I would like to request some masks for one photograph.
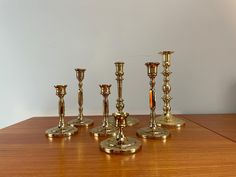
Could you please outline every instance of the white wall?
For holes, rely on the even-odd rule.
[[[99,93],[98,84],[107,82],[113,84],[110,100],[110,112],[115,111],[116,87],[114,61],[119,60],[125,61],[125,73],[124,88],[125,110],[132,114],[145,114],[149,112],[147,92],[149,87],[144,63],[148,61],[161,61],[161,57],[156,53],[161,50],[168,49],[176,51],[173,57],[172,68],[172,94],[173,98],[172,105],[173,113],[225,113],[236,112],[236,0],[90,0],[0,0],[0,128],[33,116],[57,115],[57,99],[53,84],[68,84],[68,93],[66,97],[66,115],[77,115],[77,104],[76,99],[77,82],[75,75],[74,68],[83,67],[87,69],[84,84],[84,114],[102,114],[102,98]],[[158,78],[158,97],[159,113],[162,107],[161,94],[161,66]]]

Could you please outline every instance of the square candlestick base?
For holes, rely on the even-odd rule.
[[[75,127],[69,126],[69,125],[62,128],[60,128],[57,126],[58,127],[53,127],[47,130],[46,129],[45,135],[49,137],[49,138],[58,137],[67,137],[73,135],[78,132],[78,129]]]
[[[170,135],[170,134],[168,130],[161,127],[157,127],[153,129],[149,127],[143,127],[145,128],[141,128],[137,130],[136,134],[139,138],[140,137],[148,139],[159,139],[163,140],[167,139]]]
[[[83,119],[78,119],[80,118],[73,119],[69,121],[68,120],[68,124],[69,124],[74,127],[86,126],[87,127],[93,125],[93,120],[89,119],[83,117]]]
[[[171,114],[169,116],[165,116],[163,115],[156,118],[156,122],[158,126],[173,127],[177,127],[177,128],[181,127],[185,125],[185,121],[181,119],[177,118]]]
[[[102,141],[100,144],[100,149],[105,152],[109,154],[131,154],[135,153],[139,150],[141,149],[141,142],[135,138],[130,137],[126,137],[126,138],[123,144],[119,144],[116,138],[117,137],[113,137]]]
[[[116,127],[108,126],[110,127],[101,126],[97,126],[99,127],[96,127],[90,130],[90,133],[96,137],[98,137],[103,136],[101,137],[110,136],[115,136],[117,132],[118,131]]]
[[[127,126],[133,126],[139,123],[139,120],[136,118],[132,116],[129,116],[127,119]],[[108,123],[114,126],[115,126],[115,120],[113,116],[110,116],[108,119]]]

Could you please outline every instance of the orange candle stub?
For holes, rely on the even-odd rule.
[[[149,101],[150,107],[151,109],[155,109],[156,105],[155,96],[155,92],[152,90],[150,90],[149,93]]]

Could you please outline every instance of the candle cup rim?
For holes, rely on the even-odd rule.
[[[82,72],[86,71],[86,69],[78,68],[76,68],[75,71],[84,71]]]
[[[170,54],[174,53],[174,51],[168,50],[164,51],[162,51],[157,54],[160,54],[165,55],[166,54]]]
[[[124,62],[118,61],[113,64],[124,64]]]
[[[116,112],[112,114],[115,118],[116,114],[118,116],[124,116],[128,117],[129,115],[129,113],[125,112]]]
[[[60,88],[58,87],[66,88],[68,86],[66,85],[54,85],[55,88]]]
[[[148,67],[149,66],[159,66],[160,63],[158,62],[148,62],[144,64]]]
[[[100,87],[111,87],[113,85],[109,84],[99,84]]]

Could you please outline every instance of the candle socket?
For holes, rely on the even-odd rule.
[[[176,127],[180,127],[185,125],[185,123],[182,119],[176,118],[176,117],[172,115],[171,110],[170,102],[172,99],[172,97],[170,95],[171,88],[170,81],[170,76],[172,72],[168,69],[171,65],[171,54],[175,52],[171,51],[161,51],[163,52],[158,53],[162,55],[163,59],[162,65],[164,69],[163,70],[162,75],[163,73],[163,84],[162,89],[164,94],[162,97],[163,103],[164,101],[163,111],[163,115],[159,116],[156,120],[156,121],[159,126]]]
[[[155,83],[155,79],[157,75],[158,65],[161,63],[155,62],[149,62],[145,64],[147,67],[147,73],[150,79],[149,99],[150,113],[150,117],[149,126],[147,127],[141,128],[137,130],[136,134],[140,137],[150,139],[165,139],[170,136],[170,134],[168,130],[161,127],[158,127],[156,121],[156,115],[155,111],[156,107],[156,98]]]
[[[79,109],[78,107],[79,113],[77,117],[78,118],[72,119],[72,120],[68,122],[71,126],[79,127],[80,126],[89,126],[93,124],[93,120],[89,119],[84,117],[83,112],[83,84],[84,74],[86,70],[86,69],[77,68],[76,70],[75,68],[76,73],[76,77],[79,83],[78,84],[78,101]]]
[[[110,89],[111,85],[107,84],[101,84],[103,85],[99,85],[101,90],[101,92],[100,92],[103,97],[103,120],[102,125],[94,128],[90,130],[90,133],[95,136],[97,137],[100,136],[111,136],[109,135],[115,136],[117,132],[117,128],[108,123],[109,109],[109,102],[108,97],[110,94]]]
[[[67,124],[66,124],[64,119],[65,113],[65,108],[64,97],[66,94],[66,89],[67,85],[58,85],[54,86],[56,89],[56,94],[59,98],[58,107],[59,118],[59,122],[57,127],[49,128],[51,129],[46,130],[45,134],[50,138],[55,137],[59,137],[70,136],[78,132],[78,129],[74,127],[70,126]]]
[[[105,152],[109,154],[131,154],[135,153],[139,150],[141,149],[141,142],[135,138],[131,137],[127,137],[124,135],[123,128],[127,126],[127,118],[129,115],[128,113],[122,112],[121,113],[117,112],[118,113],[113,113],[113,115],[115,119],[115,124],[118,129],[118,132],[115,137],[112,137],[102,141],[100,144],[100,149]]]

